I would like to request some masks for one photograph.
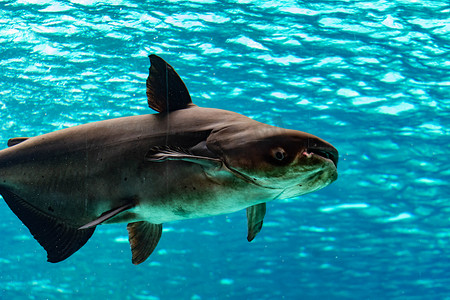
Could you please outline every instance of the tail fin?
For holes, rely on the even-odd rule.
[[[80,249],[89,239],[95,230],[95,227],[79,230],[78,229],[79,226],[73,226],[62,221],[37,209],[15,194],[3,188],[0,193],[3,197],[10,208],[29,230],[33,236],[47,252],[47,261],[54,263],[64,260]]]

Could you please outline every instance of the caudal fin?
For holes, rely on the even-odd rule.
[[[95,227],[79,230],[77,226],[73,226],[62,221],[37,209],[15,194],[3,188],[0,192],[9,207],[24,224],[29,230],[33,236],[47,252],[47,261],[54,263],[64,260],[80,249],[89,239],[95,230]]]

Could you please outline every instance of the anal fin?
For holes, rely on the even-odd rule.
[[[1,194],[10,208],[29,230],[33,236],[46,251],[48,261],[54,263],[63,261],[77,251],[87,242],[94,232],[95,227],[82,230],[78,230],[78,227],[67,223],[62,220],[47,214],[36,208],[17,195],[7,190],[0,190]]]
[[[247,208],[246,211],[247,215],[248,233],[247,239],[249,242],[252,241],[261,230],[262,229],[263,221],[266,211],[266,203],[259,203],[261,204],[254,205]]]
[[[145,261],[155,249],[161,237],[162,233],[162,224],[154,224],[144,221],[140,221],[127,224],[127,228],[129,235],[129,240],[132,253],[132,263],[136,265],[141,263]]]
[[[117,208],[104,212],[101,216],[94,220],[84,225],[79,228],[80,230],[89,228],[94,227],[114,217],[120,213],[132,208],[135,206],[133,203],[128,203],[126,204],[121,206]]]

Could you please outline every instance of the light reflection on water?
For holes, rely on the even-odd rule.
[[[56,265],[46,263],[44,252],[2,201],[0,205],[2,242],[0,248],[0,296],[6,299],[53,298],[170,299],[272,299],[280,297],[310,299],[401,299],[446,298],[449,291],[448,194],[446,190],[450,176],[448,160],[449,111],[448,88],[448,4],[444,1],[360,1],[341,3],[325,1],[171,1],[166,3],[129,1],[50,1],[7,1],[2,3],[0,29],[0,141],[5,148],[8,137],[32,136],[76,125],[110,118],[149,113],[145,96],[145,82],[149,65],[147,54],[154,53],[163,56],[183,78],[196,104],[237,111],[263,122],[309,132],[333,143],[340,151],[339,180],[324,190],[301,198],[269,203],[264,229],[251,244],[246,241],[245,213],[167,224],[160,243],[148,262],[138,267],[131,265],[124,224],[101,226],[88,244],[68,260]]]

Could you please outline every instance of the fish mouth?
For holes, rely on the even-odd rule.
[[[298,161],[300,166],[300,170],[304,172],[304,175],[295,184],[288,186],[278,195],[273,199],[285,199],[299,196],[316,191],[325,187],[338,179],[337,167],[338,157],[337,150],[329,149],[316,149],[308,148],[300,153],[300,157]]]
[[[319,148],[309,148],[302,152],[302,156],[306,158],[312,162],[315,161],[315,165],[319,160],[323,163],[322,167],[318,168],[316,172],[312,172],[312,173],[308,179],[308,181],[313,181],[317,178],[322,178],[320,177],[326,176],[329,180],[328,184],[336,180],[338,176],[337,169],[338,157],[338,153],[336,149],[332,148],[325,148],[327,149]]]
[[[302,154],[307,157],[317,156],[324,160],[332,162],[334,164],[335,168],[337,168],[338,158],[338,152],[336,149],[332,148],[325,149],[321,148],[307,148]]]

